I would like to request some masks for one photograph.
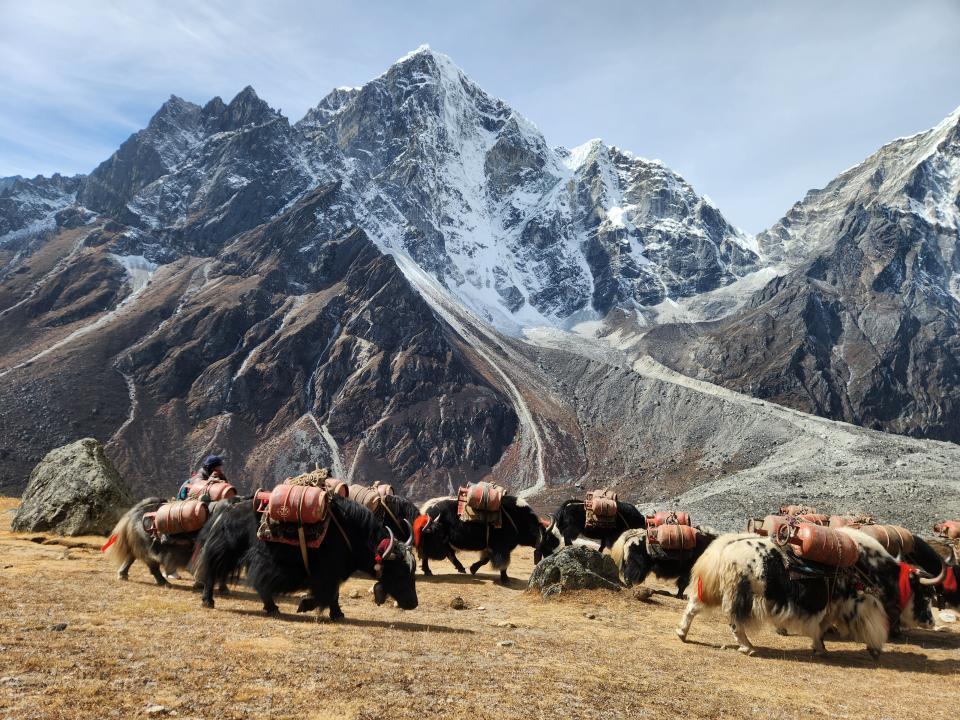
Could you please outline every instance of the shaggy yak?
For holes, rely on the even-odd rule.
[[[647,545],[647,529],[632,529],[624,532],[611,547],[611,556],[619,569],[621,578],[626,585],[642,584],[651,572],[659,579],[676,579],[677,597],[682,598],[690,580],[690,573],[694,564],[707,548],[717,537],[717,533],[712,528],[697,527],[696,546],[689,550],[665,550],[656,545]]]
[[[146,513],[155,512],[168,501],[161,498],[153,497],[142,500],[121,517],[114,529],[105,550],[107,558],[117,569],[117,579],[127,580],[130,568],[137,559],[146,564],[158,585],[169,585],[164,573],[171,575],[179,570],[189,568],[210,529],[230,506],[239,501],[236,497],[208,503],[209,516],[202,530],[195,536],[174,537],[172,542],[161,543],[143,528],[143,518]]]
[[[534,563],[539,563],[542,558],[550,556],[562,545],[568,546],[581,536],[600,541],[600,551],[612,546],[619,536],[627,530],[646,527],[646,520],[642,512],[632,505],[621,501],[617,501],[617,514],[615,524],[608,527],[603,526],[586,528],[586,508],[583,500],[570,499],[564,502],[554,513],[534,553]]]
[[[309,591],[299,604],[297,612],[328,608],[331,621],[345,617],[339,605],[339,587],[353,572],[360,571],[375,578],[374,597],[377,604],[383,604],[389,594],[402,609],[415,609],[418,604],[415,582],[415,560],[412,549],[412,537],[405,543],[396,540],[393,531],[383,526],[368,509],[350,500],[334,495],[329,504],[330,523],[319,547],[307,549],[307,570],[298,545],[259,540],[257,533],[262,517],[249,502],[232,507],[212,530],[205,543],[199,559],[197,577],[205,585],[201,603],[206,607],[214,608],[213,585],[237,578],[242,570],[246,570],[246,581],[258,594],[268,615],[280,614],[273,596],[304,590]]]
[[[721,607],[738,642],[740,651],[752,655],[756,651],[746,634],[750,627],[767,621],[777,629],[811,637],[815,655],[826,651],[822,637],[833,627],[842,635],[864,643],[872,656],[877,657],[888,637],[889,613],[895,609],[897,619],[905,626],[932,625],[928,587],[930,580],[909,565],[900,563],[872,538],[855,530],[842,528],[858,545],[858,559],[851,568],[817,568],[791,559],[792,553],[769,538],[750,533],[721,535],[707,548],[691,569],[691,578],[695,588],[676,632],[685,641],[694,617],[704,608]]]
[[[500,583],[508,584],[507,570],[512,552],[519,545],[534,547],[540,542],[543,528],[537,515],[523,498],[503,494],[501,508],[502,520],[500,528],[481,522],[463,522],[457,512],[458,501],[454,498],[436,498],[425,503],[421,509],[426,517],[421,517],[416,524],[417,548],[422,559],[422,568],[424,575],[431,575],[428,560],[448,559],[461,574],[467,572],[456,556],[455,550],[480,551],[481,558],[470,566],[470,573],[474,574],[489,561],[500,573]]]

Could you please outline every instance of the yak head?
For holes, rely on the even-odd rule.
[[[548,557],[558,550],[563,541],[562,536],[556,525],[556,520],[550,515],[548,519],[540,522],[541,526],[540,538],[534,552],[534,559],[535,563],[539,563],[544,557]]]
[[[379,605],[383,604],[390,595],[402,609],[410,610],[419,606],[415,584],[415,575],[416,563],[413,552],[413,530],[411,526],[409,539],[405,542],[398,542],[391,529],[387,528],[388,537],[381,540],[378,544],[374,569],[377,581],[373,589],[375,602]]]

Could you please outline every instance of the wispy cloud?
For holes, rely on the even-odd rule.
[[[227,100],[247,84],[294,120],[337,85],[358,85],[381,73],[392,60],[425,41],[447,53],[489,92],[504,98],[541,127],[552,144],[573,145],[595,136],[668,163],[714,199],[731,220],[755,231],[772,222],[795,200],[891,138],[930,126],[960,103],[960,3],[950,0],[836,2],[811,0],[801,3],[607,0],[599,3],[491,0],[466,6],[439,0],[340,2],[158,0],[79,2],[68,0],[0,0],[0,175],[89,171],[147,119],[171,93],[201,103],[218,94]]]

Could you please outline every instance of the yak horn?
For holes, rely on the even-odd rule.
[[[941,569],[939,574],[935,577],[924,577],[922,574],[918,579],[921,585],[931,586],[936,585],[942,582],[946,575],[946,565],[941,561]],[[927,573],[923,574],[927,576]]]
[[[414,535],[413,528],[409,520],[403,519],[408,528],[409,533],[408,540],[404,543],[407,548],[409,548],[412,546],[414,539]]]
[[[393,533],[391,528],[387,527],[389,535],[389,543],[387,547],[382,554],[383,559],[384,558],[388,557],[395,543],[395,537]]]

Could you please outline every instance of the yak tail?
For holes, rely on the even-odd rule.
[[[123,566],[129,559],[134,557],[132,532],[132,514],[129,510],[121,518],[113,529],[110,540],[102,548],[108,561],[117,568]]]
[[[695,562],[691,571],[691,586],[699,601],[706,606],[719,606],[723,600],[723,573],[727,561],[723,556],[724,552],[731,543],[743,539],[744,535],[731,534],[722,536],[710,544]]]

